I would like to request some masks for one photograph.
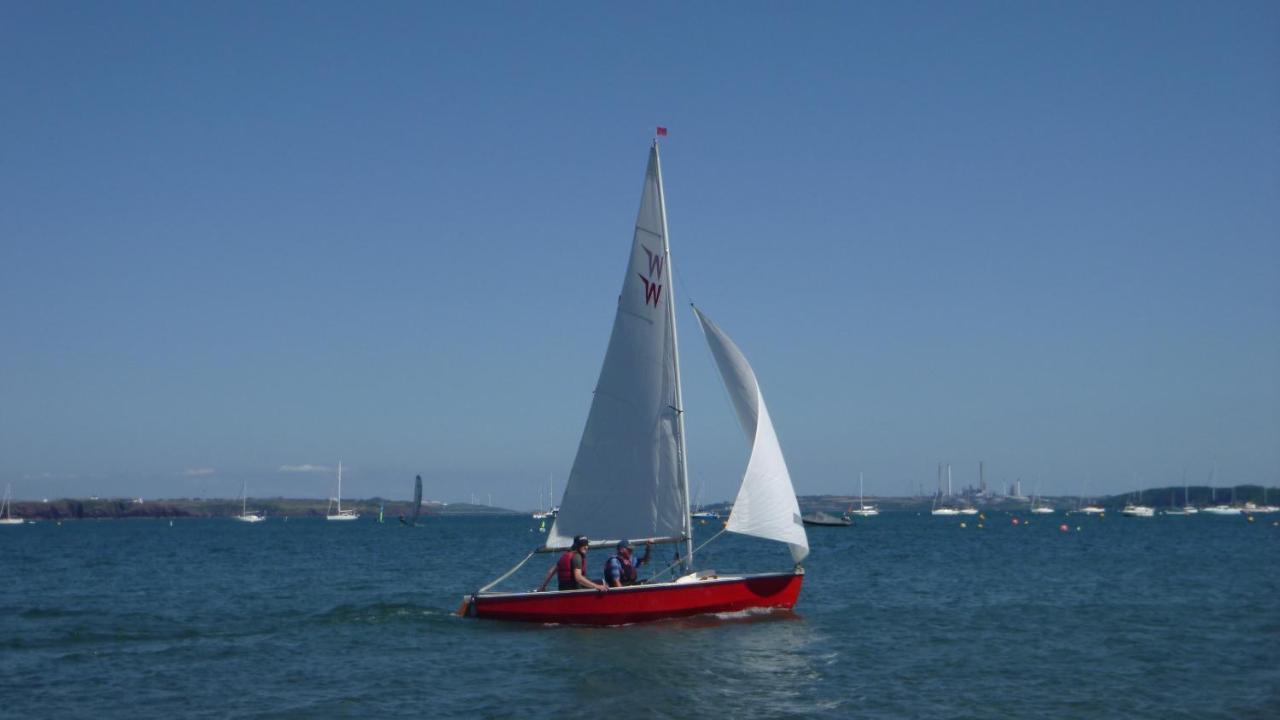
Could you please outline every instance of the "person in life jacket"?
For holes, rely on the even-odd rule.
[[[646,542],[646,551],[643,557],[637,561],[633,561],[633,554],[632,545],[629,540],[623,539],[617,545],[617,553],[607,560],[605,566],[605,584],[614,587],[621,587],[636,584],[638,577],[637,568],[649,562],[652,548],[652,541]]]
[[[587,552],[589,548],[589,541],[587,537],[579,535],[574,538],[572,548],[564,552],[555,564],[548,571],[537,592],[544,591],[553,576],[558,577],[558,590],[595,589],[602,592],[608,590],[608,585],[595,583],[586,577],[587,561]]]

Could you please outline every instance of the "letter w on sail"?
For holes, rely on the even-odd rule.
[[[638,275],[644,284],[645,300],[646,304],[651,304],[656,308],[658,305],[662,289],[662,285],[651,281],[643,275]]]
[[[644,245],[641,246],[648,255],[649,275],[650,278],[661,278],[663,269],[664,257],[651,251]]]
[[[655,281],[661,278],[665,258],[660,254],[656,254],[645,246],[641,245],[648,257],[648,278],[643,274],[638,274],[644,285],[645,299],[646,304],[651,304],[656,308],[660,300],[662,285]]]

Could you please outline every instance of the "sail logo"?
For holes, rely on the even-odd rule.
[[[642,248],[648,256],[648,276],[638,273],[643,285],[646,305],[652,304],[656,308],[660,300],[662,287],[657,281],[662,275],[665,258],[653,252],[642,244]]]

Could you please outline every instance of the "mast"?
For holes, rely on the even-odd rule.
[[[340,516],[342,511],[341,506],[341,490],[342,468],[342,463],[340,460],[339,462],[337,484],[337,505],[338,513]]]
[[[674,394],[676,419],[676,437],[677,471],[684,498],[683,531],[686,547],[682,564],[686,570],[692,567],[693,553],[692,522],[689,503],[690,499],[684,427],[682,392],[676,321],[674,307],[674,273],[671,259],[667,218],[658,143],[655,137],[653,143],[658,189],[658,196],[662,227],[663,251],[667,275],[669,279],[666,306],[672,344],[675,390]]]

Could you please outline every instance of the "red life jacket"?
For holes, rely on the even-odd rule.
[[[559,590],[570,590],[579,589],[579,586],[574,576],[572,562],[573,556],[577,550],[568,550],[561,556],[557,562],[557,575],[559,586]],[[582,569],[584,577],[586,576],[586,557],[584,556],[582,560]]]

